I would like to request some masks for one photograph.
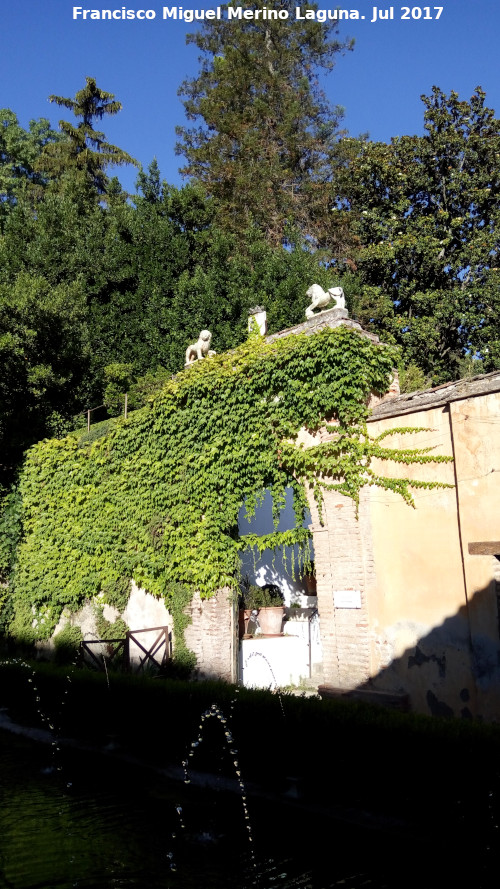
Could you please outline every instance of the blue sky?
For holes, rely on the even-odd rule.
[[[84,85],[86,76],[95,77],[100,87],[114,93],[124,106],[121,114],[102,123],[108,139],[130,153],[146,167],[156,155],[164,179],[180,185],[178,170],[181,160],[174,154],[175,125],[184,123],[184,110],[176,91],[184,78],[197,74],[197,48],[185,44],[185,35],[197,27],[183,21],[162,20],[162,5],[128,5],[128,9],[148,8],[157,12],[154,21],[74,21],[72,15],[74,3],[63,0],[0,0],[0,29],[3,51],[0,57],[0,105],[16,112],[22,125],[27,126],[30,118],[47,117],[56,125],[60,118],[72,116],[46,100],[50,93],[72,97]],[[322,84],[331,102],[346,107],[345,123],[352,136],[367,131],[372,139],[389,141],[391,136],[422,132],[423,108],[419,95],[429,93],[434,83],[447,92],[454,90],[467,100],[478,84],[487,92],[487,104],[500,115],[500,83],[498,57],[500,30],[500,2],[494,0],[438,0],[444,4],[440,18],[424,20],[425,8],[436,17],[435,7],[410,7],[410,18],[402,20],[404,6],[394,6],[394,20],[371,22],[373,3],[365,0],[352,0],[352,4],[366,20],[341,22],[341,34],[355,38],[355,49],[338,60],[337,66]],[[132,191],[136,175],[134,170],[120,170],[121,182]],[[122,4],[92,0],[87,7],[121,9]],[[201,0],[183,8],[212,9],[217,3]],[[334,9],[338,4],[319,1],[320,9]],[[422,19],[411,18],[411,10],[422,9]]]

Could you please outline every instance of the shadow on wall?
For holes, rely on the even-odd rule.
[[[314,604],[305,593],[303,584],[298,576],[292,577],[293,573],[297,573],[298,547],[285,547],[285,553],[265,550],[260,557],[249,548],[241,553],[241,571],[243,576],[247,575],[252,583],[262,586],[269,584],[276,584],[284,594],[285,604],[289,606],[294,603],[304,607]],[[287,488],[285,506],[281,511],[278,527],[274,529],[272,511],[272,497],[270,492],[266,491],[261,503],[257,507],[255,516],[247,519],[245,505],[241,507],[238,519],[239,534],[253,533],[261,535],[269,534],[276,530],[283,531],[296,529],[296,521],[293,509],[293,488]],[[308,514],[302,526],[308,527],[312,519]],[[313,545],[311,540],[311,560],[314,559]],[[291,570],[295,565],[295,572]]]
[[[393,659],[370,680],[358,686],[352,693],[352,697],[364,697],[363,693],[373,691],[408,697],[411,710],[442,717],[480,718],[486,721],[500,721],[500,649],[498,584],[493,580],[487,587],[476,592],[468,604],[418,640],[417,644],[406,648],[400,656]],[[406,623],[390,628],[395,635],[399,632],[415,632],[416,627]]]

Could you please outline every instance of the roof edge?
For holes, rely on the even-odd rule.
[[[368,422],[390,417],[402,415],[443,406],[451,402],[493,393],[500,390],[500,371],[494,371],[490,373],[470,378],[449,382],[433,388],[399,395],[387,401],[381,402],[372,409],[369,417]]]

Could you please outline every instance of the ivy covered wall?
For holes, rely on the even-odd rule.
[[[434,460],[422,450],[394,451],[368,438],[366,430],[367,400],[371,392],[386,392],[395,358],[393,351],[343,327],[290,336],[269,344],[255,335],[237,349],[200,362],[174,376],[146,407],[106,428],[101,438],[74,433],[65,439],[44,440],[29,450],[19,485],[23,532],[16,550],[8,588],[15,613],[10,630],[17,638],[49,639],[64,608],[72,612],[101,592],[103,600],[122,609],[126,603],[131,579],[154,596],[163,597],[176,622],[176,638],[182,638],[183,610],[195,591],[208,598],[222,587],[237,587],[240,550],[250,544],[261,550],[297,543],[305,545],[310,532],[301,527],[306,504],[306,485],[320,498],[323,486],[333,486],[357,502],[362,485],[375,484],[392,488],[411,502],[409,482],[376,475],[369,466],[372,455],[405,462]],[[250,514],[267,488],[271,491],[277,520],[287,486],[293,486],[297,529],[260,536],[238,536],[238,511],[244,501]],[[318,429],[327,418],[335,420],[335,438],[307,450],[295,443],[300,428]]]

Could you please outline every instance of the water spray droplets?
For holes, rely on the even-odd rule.
[[[176,812],[178,816],[180,829],[184,830],[185,828],[185,824],[183,818],[183,811],[182,807],[179,805],[177,806],[176,807]],[[172,837],[175,838],[175,834],[172,834]]]
[[[175,873],[177,869],[174,852],[169,850],[166,855],[169,865],[170,872]],[[179,822],[179,827],[182,832],[186,828],[183,820],[183,810],[181,805],[176,805],[175,809]],[[177,833],[175,830],[170,833],[170,838],[175,845],[177,838]],[[185,762],[183,762],[183,767],[185,767]]]
[[[253,849],[253,837],[245,787],[238,758],[238,750],[234,743],[233,733],[230,729],[236,698],[239,689],[235,689],[235,695],[230,703],[229,715],[225,714],[215,702],[201,714],[200,723],[198,727],[199,733],[196,739],[190,742],[188,755],[182,762],[184,773],[184,784],[191,784],[188,767],[194,755],[204,740],[204,732],[207,721],[211,719],[216,719],[222,727],[225,747],[229,753],[240,793],[240,797],[243,810],[243,816],[249,844],[251,864],[255,874],[256,870],[256,861]],[[181,821],[181,827],[185,828],[182,819],[182,808],[177,806],[177,812]]]
[[[248,656],[245,661],[244,667],[246,667],[251,658],[255,657],[259,657],[263,659],[267,665],[271,674],[274,685],[274,689],[269,686],[269,691],[273,690],[277,693],[280,703],[280,705],[283,717],[285,717],[285,715],[282,696],[280,688],[278,685],[274,672],[270,663],[268,659],[262,652],[258,651],[252,651]]]
[[[52,734],[51,749],[53,762],[51,771],[63,772],[63,768],[60,761],[60,757],[61,749],[58,737],[61,733],[60,721],[48,716],[43,707],[42,696],[38,687],[37,674],[32,665],[18,658],[0,662],[0,665],[16,664],[26,669],[30,675],[26,677],[27,683],[31,686],[34,700],[35,710],[45,728]],[[63,694],[63,698],[59,706],[59,718],[61,714],[62,705],[66,702],[66,698],[69,690],[68,686],[71,682],[71,677],[69,672],[66,678],[66,687]],[[70,667],[70,672],[74,670],[77,664],[77,655]],[[73,783],[69,782],[66,786],[71,787]]]

